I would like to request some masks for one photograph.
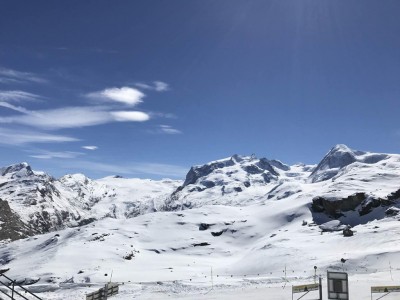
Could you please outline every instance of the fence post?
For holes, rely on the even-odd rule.
[[[14,300],[14,292],[15,284],[15,280],[13,280],[12,283],[12,292],[11,299]]]
[[[107,300],[108,292],[108,285],[106,282],[104,289],[104,300]]]

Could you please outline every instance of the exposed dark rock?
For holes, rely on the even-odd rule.
[[[215,224],[200,223],[199,228],[200,231],[203,231],[209,229],[209,227],[213,226]]]
[[[0,220],[1,224],[0,229],[0,240],[8,239],[15,240],[27,237],[33,235],[37,232],[30,228],[25,224],[24,224],[16,213],[12,211],[7,201],[0,199]]]
[[[381,199],[369,198],[368,201],[364,201],[362,204],[360,209],[359,210],[359,215],[362,216],[367,214],[371,212],[373,208],[379,207],[381,204]]]
[[[390,216],[396,216],[400,214],[400,209],[396,207],[392,207],[388,208],[385,212],[385,215]]]
[[[269,172],[270,173],[275,176],[279,176],[279,175],[271,165],[269,160],[265,158],[261,158],[257,164],[257,166],[264,170]]]
[[[156,253],[158,254],[162,253],[158,250],[156,249],[148,249],[148,251],[151,251]]]
[[[311,207],[314,212],[324,212],[328,215],[333,216],[331,217],[337,218],[341,216],[343,212],[354,210],[367,198],[365,193],[356,193],[356,194],[340,199],[327,199],[323,197],[315,197],[312,201]]]
[[[204,180],[199,183],[203,185],[207,188],[211,188],[215,186],[216,184],[212,181],[206,180]]]
[[[289,171],[290,169],[291,168],[287,165],[282,163],[281,161],[277,160],[269,160],[269,164],[276,168],[277,168],[284,171]]]
[[[400,189],[394,192],[389,195],[388,195],[387,199],[390,201],[399,200],[400,198]]]
[[[212,236],[217,237],[215,236],[220,236],[221,235],[229,229],[223,229],[223,230],[216,232],[211,232]]]
[[[262,175],[265,182],[265,183],[269,183],[276,178],[274,177],[269,173],[263,173]]]
[[[351,227],[346,227],[348,228],[343,229],[343,236],[348,237],[350,237],[354,235],[354,232],[349,228]]]
[[[250,166],[245,166],[244,169],[247,173],[252,174],[260,174],[264,172],[264,170],[259,167],[255,165],[248,165]]]
[[[91,223],[95,221],[97,219],[93,218],[86,218],[88,219],[84,219],[80,221],[79,220],[78,226],[83,226]]]
[[[193,244],[194,247],[201,246],[209,246],[210,244],[206,242],[200,242],[202,243],[197,243]]]
[[[235,162],[232,158],[229,159],[215,162],[201,166],[195,166],[191,167],[191,168],[186,176],[183,186],[187,186],[187,185],[196,183],[196,181],[200,178],[209,175],[213,170],[223,168],[228,166],[232,166],[236,163]]]

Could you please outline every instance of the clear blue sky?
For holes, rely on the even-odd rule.
[[[164,177],[183,178],[190,166],[237,154],[281,159],[285,163],[317,163],[334,144],[343,143],[357,150],[400,153],[400,137],[400,0],[377,1],[359,0],[336,1],[324,0],[285,1],[219,0],[73,1],[1,1],[0,22],[0,166],[27,160],[35,169],[47,171],[56,176],[79,171],[95,178],[115,174],[131,177],[160,178]]]

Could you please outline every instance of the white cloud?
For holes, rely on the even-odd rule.
[[[142,102],[142,99],[146,96],[142,92],[136,89],[128,87],[124,87],[120,88],[109,88],[102,91],[95,92],[85,95],[90,98],[109,101],[113,101],[126,104],[132,106],[136,105]]]
[[[83,149],[89,150],[93,151],[98,149],[98,147],[96,146],[89,145],[87,146],[82,146]]]
[[[36,100],[40,98],[38,95],[31,93],[18,90],[14,90],[8,91],[0,90],[0,101],[25,101],[29,100],[28,101]]]
[[[164,82],[160,81],[155,81],[151,84],[141,83],[142,82],[135,83],[135,87],[136,86],[142,89],[150,90],[154,90],[159,92],[163,92],[168,90],[170,89],[168,84]]]
[[[143,112],[137,111],[114,111],[109,113],[114,117],[115,120],[120,122],[129,121],[141,122],[148,121],[150,118],[151,117],[147,114]]]
[[[160,128],[159,128],[162,133],[171,134],[182,134],[182,131],[179,130],[172,127],[173,126],[165,125],[160,125]]]
[[[49,134],[40,132],[15,130],[5,129],[0,128],[0,144],[13,145],[21,145],[31,143],[53,143],[72,142],[79,141],[79,139],[67,136]]]
[[[150,116],[144,112],[136,111],[109,111],[104,107],[68,107],[56,109],[29,111],[19,107],[11,107],[11,105],[7,104],[8,107],[18,111],[26,113],[25,115],[17,115],[4,117],[0,117],[0,123],[7,124],[17,124],[47,129],[51,129],[74,128],[98,125],[117,121],[120,122],[141,122],[149,120]]]
[[[56,152],[48,151],[41,151],[39,154],[29,155],[30,157],[40,159],[46,159],[61,158],[66,159],[75,158],[79,156],[84,155],[84,153],[67,151]]]
[[[42,83],[46,83],[49,82],[45,79],[33,73],[27,72],[23,72],[11,69],[5,68],[0,67],[0,82],[5,83],[21,83],[25,82]]]

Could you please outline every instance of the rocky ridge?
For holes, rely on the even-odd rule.
[[[367,222],[373,218],[382,218],[396,214],[399,207],[400,189],[400,155],[372,153],[353,150],[344,145],[337,145],[330,150],[317,166],[300,164],[289,166],[277,160],[236,155],[199,166],[193,166],[189,171],[184,181],[164,180],[160,181],[109,177],[98,180],[92,180],[81,174],[66,175],[58,179],[42,172],[36,172],[26,163],[22,163],[0,168],[0,239],[16,239],[69,227],[81,226],[102,218],[129,218],[155,211],[172,211],[188,209],[210,205],[244,206],[288,199],[292,201],[307,201],[305,209],[311,210],[314,221],[319,224],[336,219],[344,224],[355,225]]]

